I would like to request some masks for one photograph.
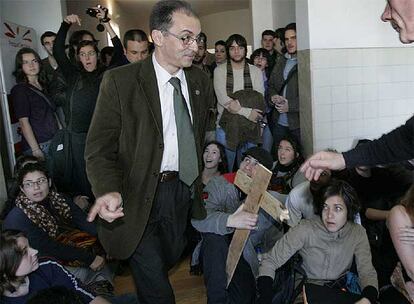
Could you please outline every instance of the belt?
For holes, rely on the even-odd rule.
[[[178,177],[178,175],[179,175],[177,171],[164,171],[159,174],[159,182],[161,183],[168,182]]]

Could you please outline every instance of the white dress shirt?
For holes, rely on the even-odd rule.
[[[188,107],[191,119],[193,121],[190,102],[189,101],[189,95],[186,78],[183,69],[181,69],[174,75],[172,75],[168,72],[158,63],[154,53],[152,57],[158,85],[159,95],[161,106],[163,133],[164,150],[160,170],[160,172],[167,171],[179,171],[179,156],[177,131],[174,108],[173,97],[174,87],[169,83],[170,77],[176,77],[180,80],[182,93],[184,97]]]

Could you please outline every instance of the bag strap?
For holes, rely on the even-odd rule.
[[[279,91],[278,90],[278,95],[282,95],[283,93],[283,91],[286,86],[293,76],[298,72],[297,65],[297,63],[291,70],[287,77],[282,84],[282,85]]]
[[[48,98],[44,93],[39,90],[37,90],[30,86],[28,86],[28,88],[44,99],[48,105],[52,110],[57,123],[59,129],[62,129],[63,127],[63,125],[60,119],[56,113],[55,107],[53,106]]]

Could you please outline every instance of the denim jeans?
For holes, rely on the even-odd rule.
[[[249,142],[240,142],[236,151],[228,149],[227,147],[226,140],[226,136],[225,132],[222,128],[218,127],[216,130],[216,140],[224,146],[228,165],[228,170],[229,172],[233,172],[235,162],[237,161],[236,166],[237,164],[237,169],[238,168],[240,164],[243,157],[243,153],[247,151],[250,148],[257,146],[256,144]]]
[[[263,129],[262,139],[263,141],[262,148],[264,149],[270,153],[272,152],[273,138],[269,125],[265,125],[267,126]]]
[[[48,155],[49,148],[51,140],[48,141],[43,143],[39,143],[39,147],[40,149],[43,153],[45,157],[45,159]],[[28,148],[30,149],[28,149],[24,151],[23,152],[24,155],[32,155],[32,149]]]
[[[201,250],[203,262],[203,271],[205,283],[207,291],[208,304],[253,304],[256,293],[256,288],[255,279],[249,264],[246,261],[243,256],[241,256],[230,284],[226,289],[227,281],[226,264],[229,246],[232,238],[232,234],[226,235],[220,235],[212,233],[202,233],[203,241]]]

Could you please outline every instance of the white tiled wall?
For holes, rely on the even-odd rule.
[[[334,148],[340,151],[349,150],[356,140],[362,138],[376,138],[405,122],[414,112],[414,48],[371,48],[367,49],[332,49],[299,51],[299,72],[301,97],[308,96],[303,100],[304,108],[312,110],[301,111],[301,121],[312,121],[312,125],[304,125],[303,127],[312,129],[312,133],[306,132],[302,135],[313,136],[311,150],[318,151],[327,148]],[[310,73],[310,81],[301,77],[301,73]],[[306,151],[310,153],[308,144]],[[305,71],[301,70],[303,65]],[[309,138],[305,141],[310,142]]]

